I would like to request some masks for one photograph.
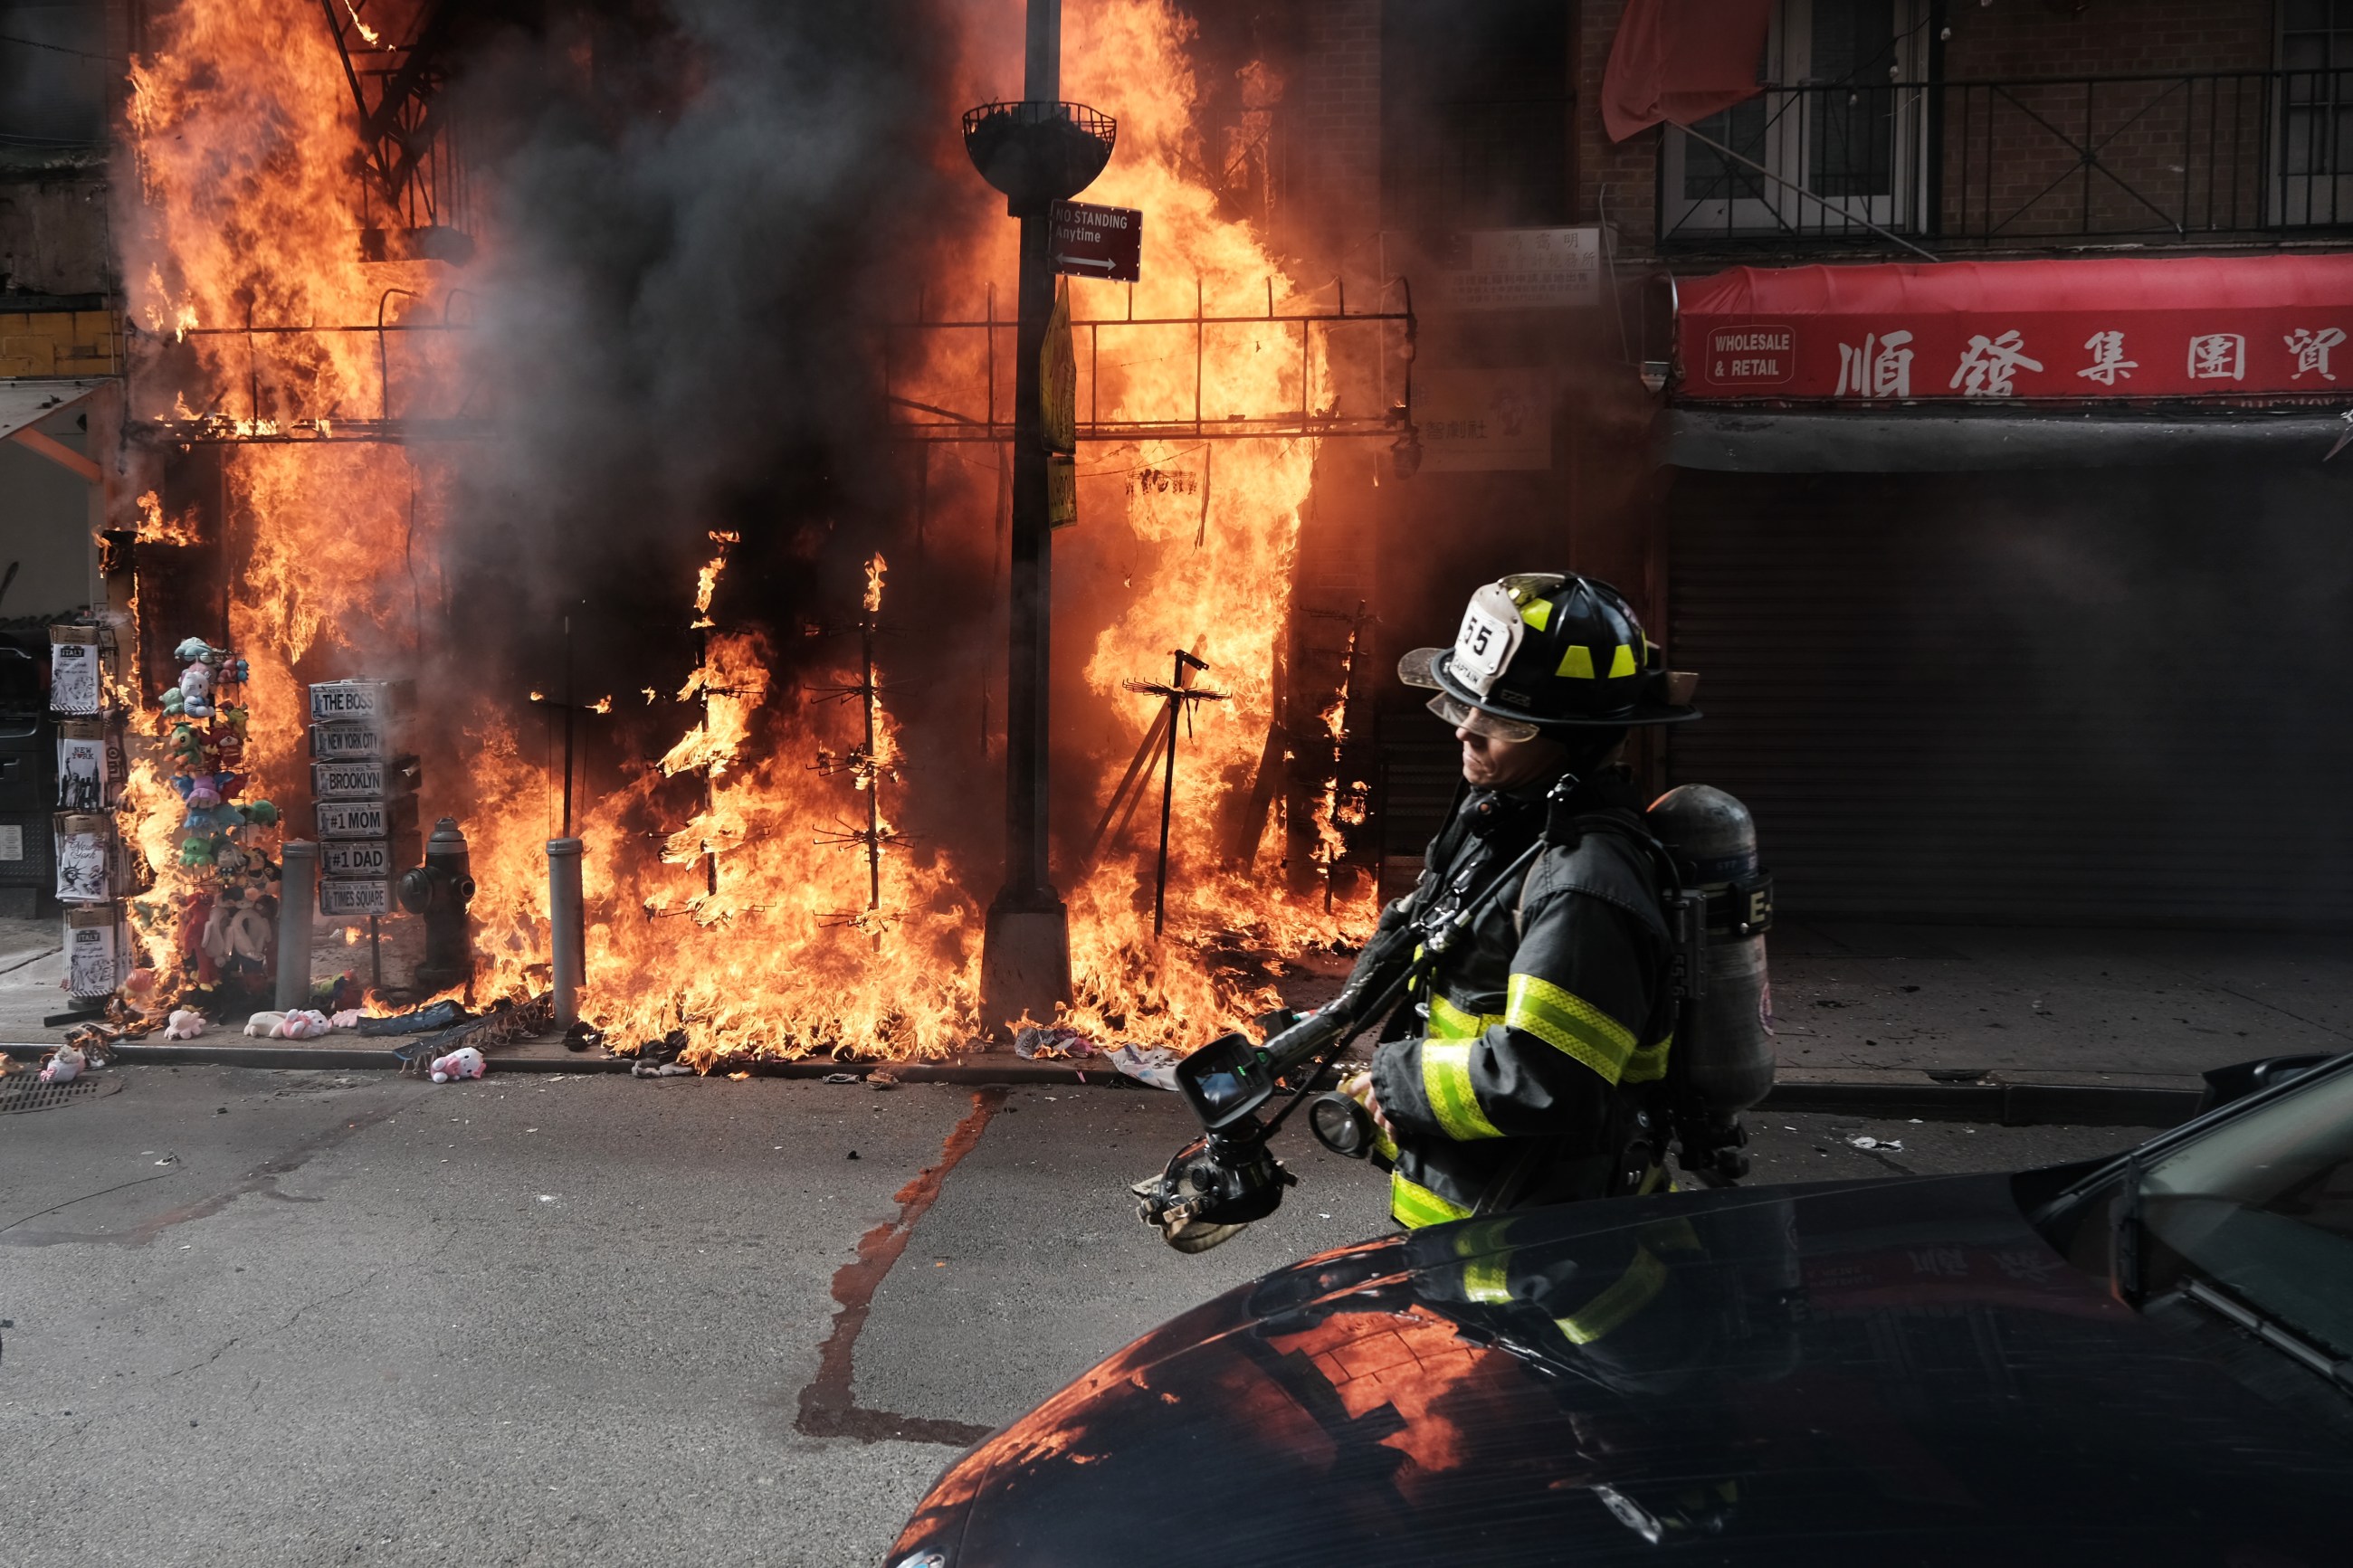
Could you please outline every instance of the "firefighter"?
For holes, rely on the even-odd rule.
[[[1417,889],[1384,912],[1383,926],[1467,901],[1543,831],[1548,791],[1566,774],[1579,837],[1572,847],[1549,847],[1488,910],[1390,1022],[1369,1068],[1343,1087],[1372,1114],[1390,1177],[1392,1217],[1408,1230],[1510,1207],[1648,1191],[1663,1184],[1664,1116],[1659,1104],[1675,1015],[1669,931],[1641,830],[1642,802],[1620,758],[1629,728],[1694,719],[1684,676],[1670,677],[1627,601],[1609,584],[1571,574],[1512,574],[1476,590],[1452,649],[1417,649],[1400,661],[1401,679],[1434,692],[1427,706],[1456,729],[1464,779],[1450,818],[1430,845]]]

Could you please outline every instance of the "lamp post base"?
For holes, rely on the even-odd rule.
[[[1018,896],[1008,889],[992,904],[987,914],[982,961],[982,1025],[991,1038],[1009,1036],[1008,1026],[1025,1016],[1039,1024],[1052,1024],[1056,1007],[1071,1000],[1067,908],[1051,890]]]

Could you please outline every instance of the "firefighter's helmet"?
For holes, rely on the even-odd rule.
[[[1699,717],[1688,701],[1697,677],[1664,668],[1661,649],[1648,640],[1630,605],[1608,583],[1572,574],[1513,574],[1480,587],[1471,599],[1453,648],[1417,648],[1399,662],[1402,680],[1436,692],[1428,707],[1450,724],[1504,740],[1526,740],[1550,730],[1663,724]]]

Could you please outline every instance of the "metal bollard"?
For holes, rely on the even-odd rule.
[[[318,847],[315,842],[289,839],[281,847],[281,876],[277,934],[275,1005],[280,1012],[307,1008],[311,1004],[311,940],[317,894]]]
[[[580,994],[585,975],[585,940],[582,873],[583,841],[575,837],[547,840],[550,882],[552,986],[554,1023],[558,1028],[567,1029],[579,1019]]]

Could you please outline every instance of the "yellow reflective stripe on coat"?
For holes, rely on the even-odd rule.
[[[1565,989],[1527,974],[1514,973],[1509,977],[1505,1024],[1533,1035],[1584,1064],[1614,1086],[1626,1079],[1638,1053],[1634,1034],[1598,1007]],[[1662,1052],[1657,1071],[1664,1071]]]
[[[1621,1082],[1629,1084],[1656,1081],[1665,1077],[1672,1038],[1671,1035],[1651,1045],[1643,1047],[1632,1053],[1621,1076]]]
[[[1468,1206],[1456,1204],[1396,1173],[1391,1173],[1391,1214],[1397,1222],[1409,1228],[1417,1228],[1470,1217],[1472,1211]]]
[[[1509,1253],[1487,1256],[1467,1263],[1463,1271],[1463,1284],[1466,1299],[1473,1303],[1498,1304],[1510,1302],[1514,1298],[1509,1282]]]
[[[1575,1313],[1555,1321],[1563,1333],[1574,1345],[1586,1345],[1603,1338],[1648,1305],[1662,1290],[1667,1279],[1666,1267],[1645,1247],[1638,1247],[1636,1255],[1622,1275]]]
[[[1496,1138],[1504,1136],[1482,1110],[1471,1080],[1471,1054],[1481,1043],[1474,1039],[1444,1041],[1426,1037],[1420,1051],[1423,1088],[1440,1129],[1448,1138],[1457,1141]]]
[[[1434,1040],[1470,1040],[1482,1037],[1489,1026],[1503,1020],[1495,1015],[1472,1014],[1459,1007],[1440,996],[1433,995],[1429,1002],[1429,1026],[1425,1037]]]

